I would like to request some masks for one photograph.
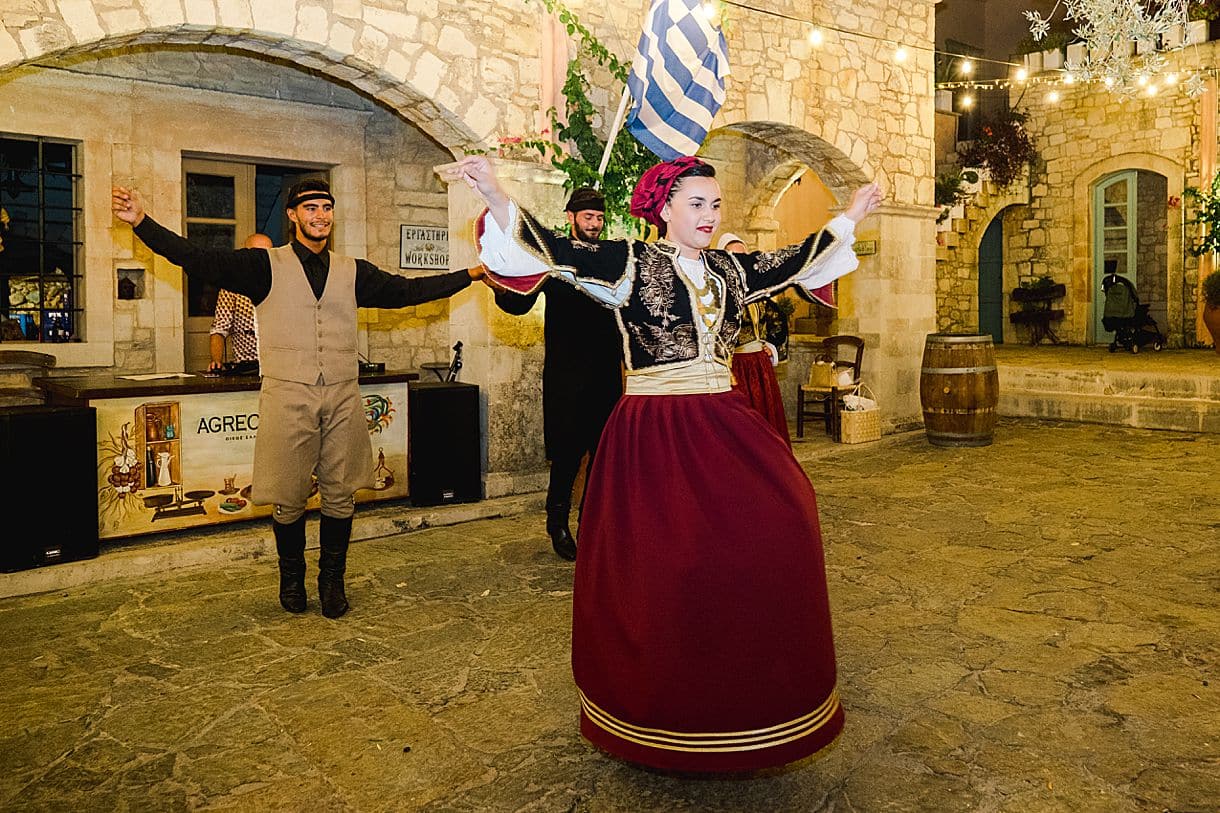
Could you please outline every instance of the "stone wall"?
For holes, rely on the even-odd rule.
[[[1093,336],[1093,313],[1101,294],[1095,283],[1093,240],[1092,193],[1097,183],[1119,171],[1139,169],[1141,178],[1159,177],[1155,184],[1140,182],[1147,198],[1141,208],[1150,242],[1158,247],[1143,249],[1138,279],[1149,287],[1140,293],[1155,301],[1171,346],[1196,346],[1195,317],[1199,262],[1183,248],[1195,239],[1193,228],[1184,234],[1181,209],[1170,208],[1172,199],[1181,200],[1184,186],[1200,186],[1199,100],[1191,98],[1178,87],[1166,89],[1154,96],[1126,100],[1094,86],[1061,86],[1061,100],[1053,105],[1035,88],[1025,93],[1022,107],[1030,114],[1027,124],[1040,157],[1031,176],[1031,212],[1021,228],[1006,237],[1006,269],[1011,260],[1019,278],[1046,273],[1067,284],[1066,317],[1060,336],[1073,344],[1109,341],[1109,335]],[[1209,42],[1170,57],[1172,70],[1185,71],[1215,62],[1218,43]],[[1146,259],[1154,273],[1144,274],[1142,264]]]
[[[1164,234],[1168,227],[1167,180],[1159,174],[1141,171],[1137,175],[1137,188],[1136,287],[1141,302],[1149,306],[1149,313],[1164,330],[1166,324],[1168,299],[1166,289],[1167,261]]]
[[[540,3],[493,0],[423,0],[404,9],[366,0],[286,0],[276,3],[221,0],[48,0],[5,10],[0,18],[0,70],[31,64],[69,66],[90,54],[163,48],[223,52],[296,67],[354,91],[374,109],[330,108],[337,119],[320,143],[302,144],[287,125],[258,117],[271,103],[264,99],[225,111],[215,108],[183,128],[188,133],[220,120],[238,123],[237,154],[280,154],[244,151],[252,139],[312,162],[332,146],[336,154],[352,153],[353,116],[362,116],[350,167],[338,173],[345,200],[359,201],[365,218],[345,221],[342,249],[392,258],[394,218],[414,217],[429,223],[442,209],[434,182],[421,175],[420,165],[491,144],[496,136],[530,134],[547,103],[541,95]],[[934,329],[932,37],[935,0],[832,0],[815,8],[812,21],[833,27],[820,49],[807,44],[810,7],[802,0],[780,0],[761,11],[725,6],[732,67],[728,97],[712,129],[735,131],[756,145],[758,159],[722,164],[724,187],[735,195],[729,212],[745,215],[761,247],[775,227],[765,222],[793,169],[803,164],[815,173],[842,207],[857,184],[876,179],[886,192],[887,206],[860,228],[858,239],[875,241],[877,252],[863,258],[860,271],[842,284],[841,329],[866,336],[877,394],[898,424],[919,415],[917,377],[924,334]],[[489,489],[519,487],[518,474],[538,459],[510,435],[524,425],[537,425],[537,403],[513,418],[513,404],[530,396],[513,377],[536,376],[536,347],[493,342],[504,329],[487,310],[487,292],[474,288],[452,300],[446,343],[464,336],[471,344],[463,379],[486,383]],[[442,312],[418,311],[396,316],[391,331],[379,332],[386,315],[370,323],[369,349],[415,364],[440,336]],[[625,59],[633,51],[645,2],[609,4],[580,0],[570,6],[604,43]],[[113,263],[132,251],[106,214],[93,213],[90,272],[111,276]],[[172,140],[159,143],[158,210],[175,217],[177,130]],[[454,248],[465,239],[475,208],[452,188],[446,201]],[[612,116],[619,97],[601,72],[594,70],[591,95],[605,122]],[[168,284],[155,325],[171,325],[181,306],[167,271],[157,268]],[[415,126],[427,139],[417,143],[379,117],[382,109]],[[96,303],[103,337],[115,304],[109,285]],[[414,169],[389,171],[399,151],[419,162]],[[158,344],[154,367],[170,370],[174,361]],[[472,254],[453,251],[455,268],[474,261]],[[894,59],[896,41],[908,48],[905,62]],[[213,145],[204,152],[236,150],[228,141]],[[300,114],[275,107],[285,119]]]

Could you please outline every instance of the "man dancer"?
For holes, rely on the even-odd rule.
[[[545,452],[551,464],[546,503],[546,528],[556,554],[569,562],[576,559],[577,543],[569,528],[572,494],[583,457],[588,456],[585,472],[589,471],[604,426],[622,391],[621,352],[622,341],[613,312],[569,284],[552,278],[539,289],[545,295],[544,326],[543,411]],[[604,198],[597,190],[585,187],[574,190],[565,208],[572,240],[596,245],[604,227]],[[535,304],[538,293],[527,296],[498,291],[494,300],[501,310],[514,315],[526,314]]]
[[[207,282],[249,297],[256,307],[260,332],[260,425],[255,444],[252,502],[275,505],[273,520],[280,571],[280,603],[291,613],[305,611],[305,507],[315,472],[321,496],[320,545],[318,588],[323,616],[336,619],[348,610],[344,580],[356,490],[373,486],[372,452],[358,384],[357,307],[397,308],[449,297],[482,276],[481,269],[462,270],[427,278],[408,278],[384,272],[366,260],[337,255],[325,249],[333,227],[334,198],[325,180],[309,179],[295,184],[288,192],[285,210],[294,232],[290,244],[272,249],[213,250],[196,246],[147,217],[139,193],[119,186],[112,190],[112,211],[153,251]]]
[[[225,359],[226,340],[231,346],[232,362],[236,370],[242,373],[248,372],[253,374],[258,372],[258,346],[257,323],[253,304],[248,298],[222,288],[218,294],[209,339],[210,360],[209,371],[221,370]],[[244,248],[272,248],[274,244],[270,237],[261,233],[252,233],[243,243]]]

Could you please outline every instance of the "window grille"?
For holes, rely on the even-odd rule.
[[[80,185],[75,144],[37,137],[0,136],[0,327],[0,342],[58,342],[80,340],[83,326],[81,245]]]

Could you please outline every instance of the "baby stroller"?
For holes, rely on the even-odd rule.
[[[1167,341],[1156,322],[1149,314],[1149,306],[1140,302],[1134,286],[1126,277],[1118,274],[1111,268],[1107,268],[1108,272],[1102,282],[1102,289],[1105,296],[1102,324],[1105,329],[1115,334],[1108,351],[1115,352],[1119,346],[1138,354],[1140,347],[1151,344],[1156,351],[1161,351]]]

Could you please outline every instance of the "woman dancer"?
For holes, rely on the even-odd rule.
[[[499,284],[528,294],[550,275],[563,279],[618,313],[627,370],[626,392],[609,419],[586,493],[574,587],[572,663],[581,699],[581,732],[591,743],[623,759],[660,769],[682,771],[744,771],[781,765],[813,754],[831,743],[842,729],[824,565],[814,490],[786,444],[730,384],[729,359],[744,305],[794,283],[820,289],[858,265],[851,247],[855,224],[878,207],[882,196],[874,183],[857,190],[846,212],[802,243],[773,252],[739,255],[707,249],[720,223],[720,191],[711,166],[689,156],[656,165],[641,178],[632,199],[632,213],[657,226],[664,239],[654,242],[608,241],[591,246],[557,238],[507,197],[486,157],[472,156],[459,162],[460,170],[490,208],[480,219],[483,261]]]

